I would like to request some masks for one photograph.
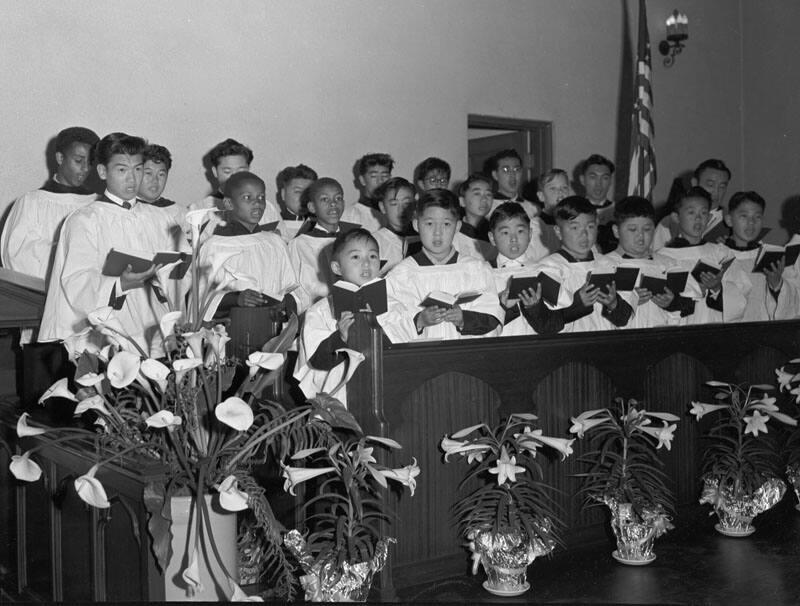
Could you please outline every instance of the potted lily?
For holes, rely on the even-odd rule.
[[[584,480],[581,493],[585,495],[587,505],[605,504],[610,510],[612,530],[616,538],[617,548],[611,555],[620,563],[632,565],[646,565],[656,559],[653,549],[654,540],[672,528],[670,514],[674,509],[672,494],[666,486],[662,462],[656,451],[663,447],[670,451],[678,417],[668,413],[647,411],[633,398],[626,402],[621,398],[615,398],[615,409],[604,408],[586,411],[573,418],[570,432],[582,439],[589,433],[591,442],[597,448],[582,456],[580,460],[588,466],[588,471],[576,475]]]
[[[339,401],[322,393],[312,401],[327,402],[326,420],[331,428],[317,446],[297,450],[282,463],[285,490],[294,495],[297,487],[310,480],[314,480],[311,492],[302,508],[305,520],[304,533],[294,529],[285,535],[284,543],[295,556],[305,573],[300,580],[307,601],[365,601],[369,592],[373,575],[386,565],[389,544],[396,540],[384,535],[392,514],[382,497],[390,481],[408,487],[413,498],[420,469],[414,459],[407,466],[392,468],[378,462],[376,448],[398,450],[402,446],[390,438],[365,435],[353,417]]]
[[[800,430],[794,429],[790,433],[785,445],[786,461],[786,472],[787,478],[794,491],[799,503],[795,506],[800,511]],[[792,359],[784,366],[776,370],[780,390],[789,392],[795,399],[795,404],[800,404],[800,359]]]
[[[698,420],[708,414],[713,415],[712,425],[706,435],[709,444],[703,455],[703,486],[700,502],[711,504],[719,520],[715,527],[718,532],[733,537],[749,536],[756,530],[752,525],[753,518],[778,503],[784,494],[786,486],[776,473],[780,461],[774,441],[770,437],[767,423],[772,420],[789,425],[797,425],[796,420],[780,412],[775,404],[776,398],[766,395],[774,388],[770,385],[758,385],[746,386],[708,380],[707,384],[714,392],[715,403],[692,402],[691,412]]]
[[[493,427],[483,423],[462,429],[442,439],[440,444],[446,462],[452,454],[467,459],[469,470],[460,485],[460,491],[465,494],[453,505],[460,533],[467,540],[473,561],[472,573],[476,575],[479,565],[483,566],[488,577],[482,586],[493,594],[504,596],[519,595],[531,588],[526,578],[527,568],[536,557],[548,554],[559,544],[558,529],[561,525],[552,496],[554,489],[544,481],[541,467],[535,458],[542,450],[551,450],[560,454],[562,460],[572,453],[572,440],[546,436],[537,425],[537,415],[516,412]],[[467,492],[467,486],[475,479],[480,486]]]

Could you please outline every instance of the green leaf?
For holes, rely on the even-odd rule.
[[[172,538],[171,527],[172,520],[171,516],[170,501],[166,494],[164,483],[149,482],[143,489],[143,501],[148,514],[148,531],[151,537],[151,549],[160,570],[164,572],[173,554],[171,542]]]

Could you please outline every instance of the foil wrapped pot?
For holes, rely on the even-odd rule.
[[[718,478],[706,475],[701,496],[699,502],[711,504],[719,519],[719,528],[721,532],[731,535],[745,535],[753,532],[752,521],[755,516],[771,508],[781,500],[786,490],[786,484],[778,478],[770,478],[753,493],[745,494],[737,493],[729,486],[720,486]]]
[[[468,546],[473,554],[473,574],[477,574],[478,564],[482,565],[487,575],[488,586],[495,591],[506,592],[515,592],[525,585],[527,568],[538,556],[545,555],[554,549],[556,543],[552,540],[545,542],[537,536],[531,540],[525,532],[518,530],[495,532],[484,530],[475,530],[468,534],[469,542]]]
[[[620,503],[612,497],[607,497],[602,500],[611,509],[611,526],[617,542],[617,556],[621,561],[641,562],[650,561],[656,558],[653,549],[655,539],[674,528],[669,517],[661,505],[641,507],[640,515],[635,511],[631,503]]]
[[[794,464],[788,466],[786,471],[788,480],[793,489],[798,500],[796,507],[800,511],[800,464]]]

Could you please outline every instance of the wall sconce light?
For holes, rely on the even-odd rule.
[[[662,40],[659,44],[659,51],[665,57],[663,62],[666,67],[670,67],[674,62],[675,56],[681,53],[684,47],[683,42],[688,39],[688,20],[687,16],[676,9],[666,20],[666,40]]]

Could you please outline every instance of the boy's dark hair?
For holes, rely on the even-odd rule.
[[[588,214],[596,217],[597,213],[596,207],[586,198],[582,196],[575,195],[564,198],[556,206],[554,215],[557,221],[570,221],[582,214]]]
[[[526,225],[530,225],[530,218],[521,205],[515,202],[504,202],[497,207],[491,214],[488,224],[488,229],[491,233],[501,221],[517,218],[523,220]]]
[[[168,171],[171,169],[172,163],[172,159],[171,154],[167,148],[163,146],[155,144],[148,144],[143,153],[143,162],[150,161],[157,163],[163,163]]]
[[[713,159],[708,159],[700,163],[694,171],[694,178],[699,181],[701,173],[707,169],[715,169],[726,173],[729,180],[731,177],[731,171],[722,160],[711,158]]]
[[[94,151],[94,158],[97,164],[106,165],[112,156],[117,154],[130,155],[142,155],[147,145],[143,138],[134,136],[119,132],[115,132],[107,135],[97,142]]]
[[[338,255],[345,246],[352,241],[361,240],[365,240],[373,244],[379,249],[379,244],[372,234],[366,229],[360,227],[346,231],[337,235],[333,243],[331,251],[331,256],[333,259],[337,259]]]
[[[710,210],[712,204],[711,195],[703,188],[699,186],[693,186],[686,191],[677,201],[674,208],[674,212],[678,212],[684,200],[692,198],[700,198],[706,201]]]
[[[363,156],[359,159],[357,167],[358,173],[360,175],[365,175],[369,168],[376,166],[385,166],[392,172],[394,165],[394,161],[390,155],[385,153],[371,153]]]
[[[545,172],[538,176],[536,181],[537,191],[543,192],[545,186],[554,180],[558,176],[563,176],[566,180],[569,186],[569,175],[564,169],[554,168]]]
[[[225,197],[231,198],[234,191],[244,183],[253,182],[258,184],[266,190],[265,182],[255,174],[248,171],[241,171],[231,175],[224,185],[224,192]]]
[[[471,173],[467,178],[467,179],[460,184],[458,190],[458,195],[463,197],[466,193],[473,183],[480,182],[484,182],[488,184],[491,189],[493,183],[492,178],[482,173]]]
[[[728,207],[728,211],[732,212],[742,204],[747,201],[754,203],[760,207],[763,212],[766,206],[765,199],[755,191],[739,191],[732,195],[729,201]]]
[[[64,129],[57,134],[54,145],[54,152],[65,153],[73,143],[78,143],[87,144],[90,149],[94,148],[99,140],[98,135],[88,128],[75,126]]]
[[[440,208],[450,211],[455,219],[460,219],[460,208],[458,199],[454,193],[449,190],[441,188],[436,188],[421,193],[419,198],[416,204],[415,211],[417,217],[423,214],[426,209],[431,207]]]
[[[337,186],[343,194],[343,189],[340,183],[336,179],[328,177],[321,177],[310,184],[306,191],[307,201],[311,202],[322,188],[328,186]]]
[[[655,222],[655,210],[651,202],[644,197],[636,196],[628,196],[616,203],[614,213],[614,221],[618,226],[628,219],[637,218],[649,218]]]
[[[408,189],[412,192],[412,196],[416,194],[417,191],[415,186],[406,179],[402,177],[393,177],[383,183],[374,191],[373,196],[376,200],[385,202],[391,195],[395,195],[401,189]]]
[[[217,167],[219,160],[223,157],[240,155],[245,157],[248,164],[252,163],[254,156],[252,150],[243,144],[231,138],[229,138],[224,141],[214,146],[208,153],[208,159],[212,167]]]
[[[602,165],[607,167],[612,175],[615,171],[615,166],[613,162],[607,158],[599,154],[592,154],[581,163],[580,168],[580,174],[585,174],[590,165]]]
[[[429,157],[424,160],[416,167],[414,175],[415,181],[423,181],[429,173],[435,170],[444,172],[449,180],[451,176],[451,167],[445,160],[435,157]]]
[[[497,170],[500,161],[507,158],[514,158],[518,160],[522,166],[522,159],[516,149],[510,148],[499,151],[486,162],[485,170],[489,173]]]
[[[295,166],[288,166],[279,172],[276,178],[276,185],[279,190],[286,186],[291,181],[295,179],[306,179],[314,181],[318,179],[318,174],[309,166],[302,164]]]

